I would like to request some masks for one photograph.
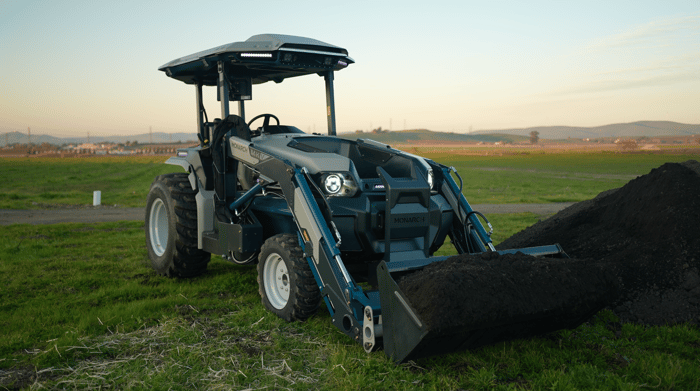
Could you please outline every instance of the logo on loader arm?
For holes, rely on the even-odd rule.
[[[244,153],[248,152],[248,147],[245,145],[237,141],[235,141],[232,139],[231,138],[230,144],[231,148],[238,150]]]
[[[240,139],[236,137],[230,137],[229,142],[230,150],[233,157],[244,162],[251,164],[256,164],[259,162],[259,158],[256,158],[253,154],[253,150],[250,146],[250,143],[244,140]]]
[[[410,217],[394,217],[393,219],[393,223],[396,224],[415,224],[424,223],[425,221],[425,217],[423,216],[414,216]]]

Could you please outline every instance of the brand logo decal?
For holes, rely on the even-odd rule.
[[[424,223],[425,221],[425,217],[417,216],[413,217],[394,217],[394,223],[397,224],[409,224]]]
[[[231,147],[238,150],[242,152],[248,152],[248,147],[242,144],[232,141],[230,144]]]

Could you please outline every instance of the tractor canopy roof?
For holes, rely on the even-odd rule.
[[[269,81],[281,82],[286,78],[310,74],[323,74],[330,70],[335,71],[342,69],[355,62],[345,49],[313,39],[289,35],[271,34],[254,35],[245,41],[227,44],[176,59],[160,67],[168,76],[188,84],[217,85],[218,71],[218,63],[222,62],[225,66],[227,76],[233,78],[250,78],[253,84],[260,84]]]

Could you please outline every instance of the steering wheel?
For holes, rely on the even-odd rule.
[[[263,128],[269,126],[270,118],[274,118],[276,121],[278,126],[280,125],[280,121],[279,120],[275,115],[271,114],[260,114],[252,119],[247,123],[248,127],[256,120],[260,118],[264,117]]]

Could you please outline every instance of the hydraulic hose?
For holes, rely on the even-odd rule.
[[[466,217],[467,221],[472,214],[476,214],[482,217],[486,223],[490,230],[487,234],[488,234],[490,237],[493,232],[493,227],[487,218],[480,212],[476,211],[471,211],[473,212],[468,213]]]

